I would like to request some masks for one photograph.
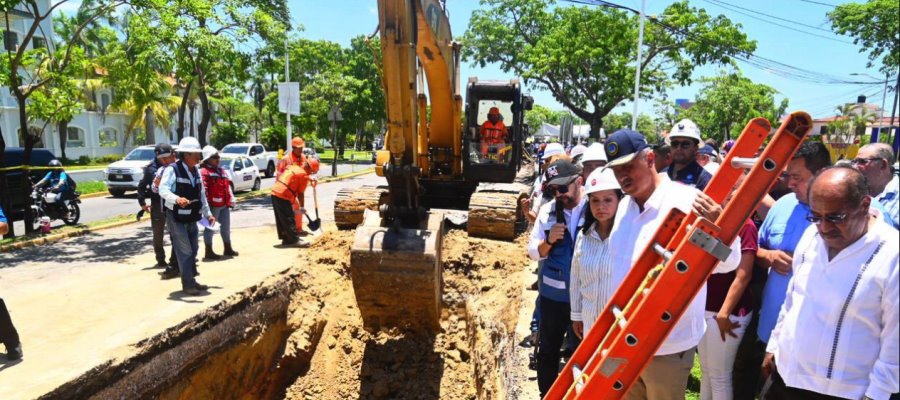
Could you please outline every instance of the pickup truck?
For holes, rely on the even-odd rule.
[[[264,171],[265,177],[269,178],[274,176],[278,158],[277,152],[267,152],[263,145],[256,143],[234,143],[224,146],[219,152],[223,154],[242,155],[248,157],[260,171]]]

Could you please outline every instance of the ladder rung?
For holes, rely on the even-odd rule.
[[[732,251],[730,247],[717,238],[701,230],[695,229],[693,234],[689,237],[689,241],[714,257],[723,262],[727,260]],[[684,266],[685,271],[679,271],[682,272],[686,272],[687,266]]]
[[[673,253],[669,251],[664,247],[658,243],[653,244],[653,250],[660,256],[664,259],[666,263],[671,260],[672,256],[673,258]]]
[[[615,306],[612,306],[612,311],[618,322],[617,322],[620,327],[620,328],[624,329],[627,324],[627,321],[623,312],[619,307]]]
[[[737,157],[733,157],[731,163],[733,168],[748,169],[753,167],[759,160],[759,158]]]

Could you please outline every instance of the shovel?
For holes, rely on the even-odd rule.
[[[316,185],[312,185],[316,218],[314,221],[307,212],[307,217],[309,220],[308,226],[311,231],[316,231],[320,229],[321,225],[321,220],[319,216],[318,207],[318,201],[316,189]]]

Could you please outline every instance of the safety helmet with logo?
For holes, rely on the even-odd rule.
[[[669,140],[678,137],[694,139],[698,144],[699,147],[703,147],[704,143],[701,138],[701,132],[695,123],[689,119],[683,119],[675,124],[672,128],[668,136]]]
[[[305,144],[304,140],[300,137],[294,137],[292,140],[291,144],[293,148],[301,148],[305,146]]]
[[[52,159],[48,164],[48,166],[53,167],[62,167],[62,163],[57,159]]]
[[[196,138],[192,137],[184,137],[179,143],[177,152],[182,153],[202,153],[201,147],[199,143]]]
[[[612,169],[596,169],[589,176],[585,185],[585,193],[588,194],[606,190],[612,190],[621,189],[620,185],[616,179]]]
[[[218,154],[218,151],[214,146],[208,145],[202,148],[202,158],[201,162],[205,162],[214,156]]]

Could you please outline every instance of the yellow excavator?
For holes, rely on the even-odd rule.
[[[522,150],[525,133],[524,112],[532,107],[534,99],[523,94],[518,80],[488,81],[469,78],[466,84],[465,102],[459,92],[460,43],[453,41],[447,12],[437,0],[378,0],[378,10],[382,57],[381,72],[386,101],[387,130],[384,148],[376,153],[376,173],[386,179],[386,185],[341,190],[335,201],[335,220],[340,228],[357,228],[351,251],[351,276],[358,305],[367,329],[396,328],[407,330],[436,330],[440,319],[442,276],[441,252],[445,218],[454,214],[451,210],[467,210],[467,228],[470,236],[512,240],[523,215],[518,201],[525,195],[526,186],[513,183],[522,161]],[[487,140],[481,136],[481,126],[492,107],[499,111],[508,132],[505,141]]]

